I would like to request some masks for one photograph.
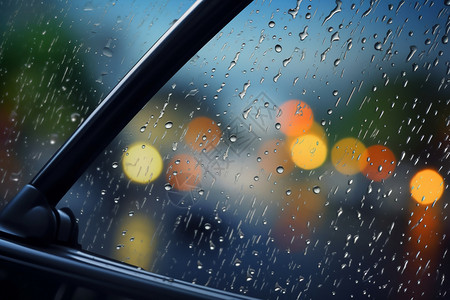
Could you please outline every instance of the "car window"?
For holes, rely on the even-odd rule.
[[[260,1],[253,3],[231,22],[188,62],[147,104],[102,153],[58,205],[70,207],[78,218],[82,248],[150,271],[190,282],[261,298],[303,299],[335,296],[339,298],[448,298],[448,231],[449,120],[448,60],[449,3],[428,1],[354,1],[295,1]],[[110,1],[107,6],[90,2],[78,9],[79,18],[89,18],[88,29],[100,27],[123,37],[122,51],[114,50],[122,39],[107,35],[91,61],[102,61],[105,71],[87,82],[103,81],[103,91],[109,90],[152,43],[146,41],[151,17],[127,18]],[[135,3],[131,10],[154,14],[155,10],[147,4]],[[183,12],[189,5],[167,4],[169,15]],[[171,23],[165,20],[159,25],[161,34]],[[105,95],[98,91],[92,106]],[[95,11],[99,16],[81,17]]]
[[[136,1],[131,4],[117,1],[81,1],[62,3],[58,1],[47,1],[40,3],[24,1],[0,2],[0,30],[1,34],[0,47],[0,141],[1,145],[0,160],[0,182],[1,194],[0,209],[32,178],[52,155],[95,108],[99,103],[145,52],[173,23],[195,1]]]

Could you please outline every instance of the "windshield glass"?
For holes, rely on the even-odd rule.
[[[117,1],[100,1],[79,1],[63,3],[59,1],[0,1],[0,146],[0,209],[27,183],[32,179],[53,154],[97,106],[100,102],[145,52],[195,1],[135,1],[131,4]]]
[[[266,1],[253,3],[231,22],[186,64],[147,104],[102,153],[58,205],[70,207],[78,218],[82,248],[150,271],[194,283],[262,298],[300,299],[336,296],[340,298],[448,298],[448,224],[449,140],[450,131],[448,73],[449,2],[411,2],[361,1],[357,3],[334,1],[299,1]],[[99,17],[105,20],[102,26],[124,35],[123,50],[117,58],[114,48],[121,39],[107,37],[92,60],[104,61],[107,76],[93,76],[109,81],[104,90],[110,89],[132,64],[152,44],[146,40],[151,17],[130,18],[116,26],[118,13],[102,10]],[[181,13],[188,7],[175,4],[168,11]],[[140,4],[147,13],[157,13],[146,4]],[[161,23],[161,32],[170,25],[167,21]],[[127,28],[126,35],[114,27]],[[137,2],[132,11],[141,10]]]

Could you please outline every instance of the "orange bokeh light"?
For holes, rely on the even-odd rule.
[[[174,189],[182,191],[188,191],[193,189],[200,183],[202,174],[202,170],[200,165],[196,159],[192,156],[187,154],[180,154],[173,157],[173,158],[168,165],[166,173],[166,180],[172,187]]]
[[[439,173],[434,170],[430,169],[425,169],[418,172],[414,176],[411,180],[410,185],[411,196],[412,196],[414,200],[421,204],[426,205],[430,204],[438,200],[442,196],[444,189],[444,181],[442,177]]]
[[[395,169],[396,164],[396,160],[395,156],[391,150],[385,146],[381,145],[374,145],[367,148],[363,153],[361,158],[359,162],[360,169],[363,175],[364,175],[370,179],[379,182],[390,177]]]
[[[298,100],[290,100],[280,105],[280,112],[277,116],[277,122],[281,124],[281,131],[288,136],[298,136],[307,132],[311,128],[314,119],[312,110],[309,105],[302,101]]]
[[[198,152],[203,151],[208,151],[216,147],[219,142],[222,135],[222,132],[218,125],[215,122],[215,121],[207,117],[197,117],[190,122],[185,136],[185,141],[193,150]]]
[[[294,166],[287,148],[286,142],[278,139],[274,139],[265,142],[260,148],[258,152],[258,156],[261,157],[261,161],[259,165],[264,171],[264,172],[268,174],[272,173],[274,175],[284,175],[289,174],[293,170]],[[282,166],[282,169],[278,168]]]

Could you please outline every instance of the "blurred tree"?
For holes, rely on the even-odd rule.
[[[0,181],[3,200],[9,200],[16,192],[8,189],[17,189],[31,179],[35,172],[55,150],[57,146],[61,145],[95,106],[95,98],[94,81],[86,67],[86,58],[83,54],[83,44],[77,41],[75,31],[54,14],[58,10],[54,5],[41,3],[34,5],[24,5],[18,9],[11,4],[2,7],[3,20],[0,24],[3,39],[0,43],[0,97],[1,127],[0,142],[2,150],[0,156],[0,169],[5,176]],[[30,154],[30,149],[40,147],[35,153]],[[19,175],[11,179],[13,173]],[[20,165],[14,162],[20,160]]]

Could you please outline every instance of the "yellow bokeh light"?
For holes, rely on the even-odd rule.
[[[321,138],[313,134],[306,134],[301,136],[300,136],[292,142],[291,147],[291,157],[294,163],[299,167],[303,169],[309,170],[317,168],[322,165],[325,161],[327,156],[327,149],[326,142]]]
[[[339,140],[334,146],[331,151],[331,159],[332,163],[336,169],[341,173],[345,175],[352,175],[360,172],[359,161],[362,155],[366,149],[365,145],[359,140],[354,138],[349,137]]]
[[[134,214],[135,215],[125,217],[121,219],[121,223],[116,234],[116,240],[115,238],[116,245],[112,254],[113,258],[126,263],[144,268],[149,268],[151,263],[155,248],[155,243],[154,239],[155,227],[149,218],[145,216]]]
[[[414,200],[421,204],[426,205],[430,204],[438,200],[442,196],[444,189],[444,182],[443,178],[439,173],[434,170],[430,169],[425,169],[416,173],[412,179],[411,178],[410,187],[411,195]]]
[[[152,146],[148,144],[142,143],[136,143],[129,147],[123,157],[122,164],[123,170],[127,177],[131,180],[138,183],[148,183],[155,180],[161,174],[163,167],[163,162],[161,156],[157,150]]]
[[[319,123],[315,122],[313,122],[309,130],[308,130],[307,134],[314,135],[318,137],[324,142],[328,145],[328,142],[327,135],[323,127]],[[287,145],[292,145],[292,143],[300,136],[304,134],[300,134],[294,137],[288,136],[286,137]]]

